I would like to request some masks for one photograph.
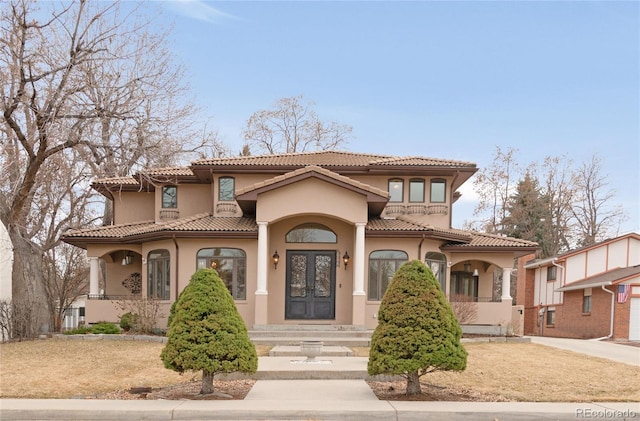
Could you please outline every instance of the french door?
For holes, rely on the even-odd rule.
[[[335,319],[335,288],[336,266],[336,252],[323,250],[288,250],[286,264],[286,286],[285,319],[320,319],[324,320]]]

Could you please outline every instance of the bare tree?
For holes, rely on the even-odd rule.
[[[137,6],[121,8],[119,3],[89,2],[85,0],[44,6],[47,10],[36,14],[35,3],[27,0],[15,0],[0,5],[0,76],[2,84],[0,139],[0,219],[7,227],[14,249],[13,276],[13,306],[33,308],[38,314],[31,320],[46,321],[50,313],[43,270],[43,255],[57,245],[59,234],[72,224],[85,224],[91,221],[92,196],[86,194],[90,177],[120,175],[145,165],[170,164],[187,153],[195,153],[210,136],[199,136],[191,127],[195,113],[180,83],[182,71],[168,60],[171,56],[163,47],[167,33],[150,31],[150,20],[140,18]],[[46,323],[31,328],[33,334],[49,328]],[[71,171],[70,177],[61,176],[63,171]]]
[[[353,129],[349,126],[333,122],[325,123],[320,120],[312,107],[313,103],[305,100],[302,95],[292,97],[279,99],[271,110],[261,110],[256,112],[250,117],[244,130],[244,138],[249,148],[243,148],[243,153],[248,153],[251,146],[255,146],[258,151],[270,154],[302,152],[314,150],[334,150],[347,143],[348,137]]]
[[[582,163],[574,172],[573,183],[575,187],[575,195],[572,208],[578,239],[578,245],[585,246],[604,240],[609,236],[616,235],[620,225],[625,219],[625,215],[621,206],[614,206],[610,204],[615,195],[615,190],[609,188],[606,176],[601,173],[601,159],[594,155],[589,162]]]
[[[507,204],[511,195],[514,193],[518,180],[520,168],[515,158],[517,149],[511,147],[504,151],[500,146],[497,146],[494,155],[493,161],[491,165],[479,171],[473,183],[476,191],[480,199],[474,211],[474,216],[488,215],[481,223],[481,230],[494,234],[503,234],[503,222],[507,213]]]

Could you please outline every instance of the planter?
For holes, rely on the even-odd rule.
[[[321,355],[322,351],[323,341],[302,341],[300,345],[302,355],[306,356],[308,360],[314,360],[317,356]]]

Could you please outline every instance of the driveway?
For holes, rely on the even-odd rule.
[[[614,361],[636,366],[640,366],[640,347],[632,346],[613,342],[592,340],[562,338],[530,336],[531,342],[543,345],[572,351],[588,355],[612,360]]]

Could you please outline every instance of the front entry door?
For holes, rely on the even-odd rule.
[[[335,301],[336,251],[322,251],[302,250],[300,251],[287,251],[285,319],[335,319]]]

